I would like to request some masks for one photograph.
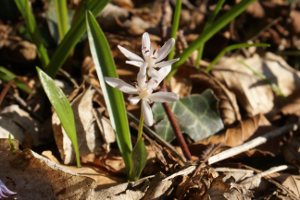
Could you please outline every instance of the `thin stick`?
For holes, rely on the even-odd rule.
[[[209,158],[208,160],[208,164],[210,165],[226,159],[234,156],[249,150],[262,144],[266,143],[268,139],[273,138],[286,133],[287,132],[291,130],[297,130],[299,125],[300,124],[290,124],[285,126],[284,126],[273,131],[269,132],[263,136],[260,136],[254,139],[239,146],[231,148],[220,153]]]
[[[1,105],[3,101],[11,86],[13,82],[13,80],[8,81],[4,86],[3,89],[0,94],[0,105]]]
[[[163,103],[163,106],[167,115],[174,132],[178,141],[183,152],[183,153],[187,159],[187,160],[191,160],[192,157],[189,149],[181,131],[177,121],[170,107],[167,103]]]

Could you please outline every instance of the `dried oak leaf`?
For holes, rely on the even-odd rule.
[[[193,87],[192,92],[195,93],[195,92],[199,92],[204,88],[211,88],[214,92],[219,101],[219,105],[218,105],[221,116],[224,124],[227,125],[233,124],[235,122],[240,120],[241,118],[239,108],[237,102],[236,96],[230,91],[219,81],[214,77],[208,74],[200,72],[200,73],[195,74],[191,74],[190,77]]]
[[[263,58],[257,55],[250,58],[234,57],[224,57],[213,70],[213,75],[220,81],[226,85],[228,89],[234,93],[238,98],[238,103],[249,116],[253,116],[259,113],[267,113],[276,109],[275,105],[275,101],[278,100],[277,96],[274,91],[276,89],[285,96],[291,95],[300,89],[300,83],[299,72],[288,65],[282,58],[271,53],[267,53]]]
[[[67,170],[45,158],[28,149],[21,151],[16,147],[14,151],[10,151],[10,146],[8,140],[0,140],[0,179],[6,182],[10,189],[17,192],[16,198],[24,200],[39,199],[64,199],[68,200],[87,199],[92,200],[92,190],[94,186],[94,181],[89,178],[80,176]]]
[[[222,133],[217,134],[210,137],[204,140],[198,142],[198,144],[206,145],[211,144],[223,144],[227,146],[232,147],[237,146],[242,144],[251,137],[258,131],[259,131],[259,128],[264,128],[264,126],[270,126],[270,122],[266,119],[264,115],[260,114],[253,117],[240,121],[238,125],[232,128],[229,128]]]

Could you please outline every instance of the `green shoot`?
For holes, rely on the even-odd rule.
[[[37,66],[37,71],[40,81],[45,92],[57,115],[65,131],[72,143],[76,157],[77,167],[80,167],[80,157],[77,139],[76,129],[74,116],[73,111],[70,104],[68,100],[60,88],[55,84],[54,80],[39,68]]]
[[[204,28],[203,31],[207,30],[212,24],[216,17],[220,11],[222,7],[222,6],[225,2],[225,0],[219,0],[217,3],[216,7],[213,12],[209,17],[205,25],[204,24]],[[198,49],[198,53],[197,58],[195,64],[196,67],[198,68],[202,59],[203,51],[205,44],[205,42],[203,42]]]
[[[69,28],[68,14],[67,5],[67,1],[65,0],[54,0],[57,16],[58,27],[59,37],[59,41],[61,41],[63,39],[67,32]]]
[[[181,12],[182,2],[181,0],[176,0],[175,12],[174,13],[172,25],[171,37],[175,39],[176,41],[177,36],[177,32],[179,27],[180,17]],[[171,51],[168,57],[169,60],[173,59],[175,54],[175,46],[174,46]]]
[[[21,14],[25,20],[26,24],[26,27],[28,31],[32,41],[34,42],[37,47],[37,52],[42,64],[43,68],[46,68],[49,62],[49,57],[47,51],[47,50],[44,45],[43,37],[42,37],[40,32],[37,26],[36,21],[31,8],[28,0],[15,0],[15,2]]]
[[[91,12],[87,12],[86,16],[86,20],[87,30],[91,53],[94,61],[98,77],[103,93],[112,125],[116,133],[117,142],[125,163],[127,169],[127,173],[130,179],[136,178],[131,176],[133,168],[132,153],[132,148],[131,139],[127,116],[125,107],[125,103],[123,95],[120,91],[108,86],[105,82],[104,77],[117,77],[116,67],[114,62],[108,42],[103,32],[97,22],[95,18]]]
[[[244,0],[242,1],[236,5],[229,11],[222,16],[201,34],[194,42],[190,44],[188,48],[185,49],[181,55],[179,55],[180,59],[179,61],[174,64],[172,70],[168,76],[168,78],[172,77],[176,72],[181,65],[188,59],[195,50],[199,48],[202,44],[206,42],[211,38],[219,31],[223,28],[233,20],[245,10],[248,6],[250,4],[256,0]]]

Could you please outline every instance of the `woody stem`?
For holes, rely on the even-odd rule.
[[[166,102],[162,104],[167,115],[173,130],[175,134],[181,148],[185,157],[188,159],[186,160],[191,160],[192,157],[190,151],[186,142],[181,131],[177,120],[169,105]],[[166,86],[164,82],[163,87],[163,89],[166,90]]]

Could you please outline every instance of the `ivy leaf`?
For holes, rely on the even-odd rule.
[[[214,134],[224,128],[222,120],[218,112],[218,100],[214,95],[212,90],[205,90],[201,95],[197,94],[191,95],[187,97],[183,98],[178,101],[169,104],[176,117],[182,132],[187,134],[195,141],[203,139],[209,136]],[[170,143],[175,137],[171,126],[162,106],[163,104],[157,103],[153,105],[154,118],[156,122],[158,122],[155,126],[156,132],[164,139]]]

